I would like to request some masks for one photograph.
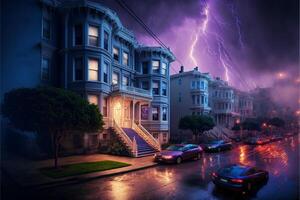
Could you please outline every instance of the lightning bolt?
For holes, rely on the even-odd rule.
[[[234,16],[235,21],[235,25],[237,30],[238,36],[238,40],[241,48],[244,49],[244,43],[242,38],[241,29],[241,22],[237,13],[236,8],[233,3],[232,5],[231,3],[231,11],[233,18]]]
[[[192,42],[189,54],[189,58],[190,57],[192,61],[195,66],[198,66],[198,63],[194,55],[195,46],[197,43],[198,42],[200,33],[202,33],[204,36],[206,33],[206,31],[208,23],[208,19],[209,9],[207,5],[204,10],[205,19],[204,20],[202,24],[198,27],[197,28],[196,32],[195,33],[193,42]]]

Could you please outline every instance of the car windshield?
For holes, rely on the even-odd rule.
[[[231,176],[235,177],[243,175],[245,172],[245,168],[240,166],[232,166],[230,167],[226,167],[220,170],[220,174],[223,175]]]
[[[183,150],[183,146],[179,145],[171,145],[173,146],[169,146],[167,149],[167,150],[174,151],[182,151]]]

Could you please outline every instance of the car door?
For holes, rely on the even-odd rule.
[[[253,167],[249,169],[247,173],[248,177],[248,179],[252,182],[258,182],[260,181],[260,177],[262,174],[258,172],[260,171],[256,170],[257,169]]]
[[[189,159],[193,157],[193,153],[191,147],[191,145],[185,145],[187,146],[183,147],[183,158],[184,160]]]

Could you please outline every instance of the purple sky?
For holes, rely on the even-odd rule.
[[[144,0],[126,0],[126,2],[137,14],[159,37],[172,51],[178,59],[185,66],[185,70],[189,70],[198,65],[201,72],[208,72],[215,76],[219,76],[224,79],[228,79],[230,84],[236,87],[246,90],[259,86],[262,87],[271,86],[273,82],[283,78],[290,79],[293,85],[299,74],[298,64],[299,8],[298,0],[244,0],[242,1],[234,0]],[[128,13],[113,0],[96,0],[116,11],[124,25],[135,33],[139,42],[149,45],[158,45]],[[177,61],[172,64],[171,73],[177,72],[181,64]],[[285,74],[280,78],[279,73]],[[192,52],[191,47],[195,47]]]

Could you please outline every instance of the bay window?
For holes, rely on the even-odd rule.
[[[75,81],[82,80],[83,80],[84,69],[83,66],[83,58],[81,57],[77,58],[75,58],[74,63],[74,69],[75,67],[74,71],[75,75],[74,77]]]
[[[152,107],[152,120],[157,121],[159,120],[159,107]]]
[[[96,81],[100,80],[98,78],[98,61],[97,59],[89,58],[88,61],[88,80],[91,81]]]
[[[74,41],[75,39],[74,44],[77,45],[82,45],[83,43],[83,28],[82,24],[77,24],[76,26],[75,24],[74,31]]]
[[[98,27],[89,25],[88,32],[88,44],[91,46],[99,46],[99,32]]]
[[[129,65],[129,54],[127,52],[123,52],[123,65],[129,66],[127,65]]]
[[[104,62],[103,71],[103,82],[108,83],[108,63]]]
[[[104,49],[108,51],[109,49],[109,36],[108,32],[104,31]]]
[[[112,83],[113,85],[117,85],[119,82],[119,74],[115,72],[113,72],[112,77]]]
[[[164,82],[162,82],[162,94],[163,96],[167,96],[167,84]]]
[[[152,84],[152,92],[154,95],[158,95],[159,93],[159,82],[157,81],[153,81]]]
[[[118,62],[119,62],[119,49],[115,47],[113,47],[113,59]]]
[[[152,61],[152,72],[155,73],[159,73],[159,71],[160,61],[156,60]]]
[[[166,75],[167,73],[167,64],[166,63],[162,63],[162,68],[161,73],[162,75]]]
[[[163,107],[162,110],[162,121],[167,121],[167,107]]]

